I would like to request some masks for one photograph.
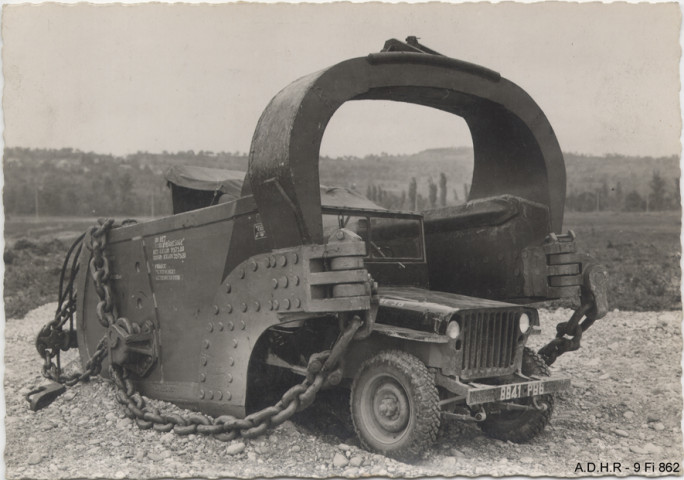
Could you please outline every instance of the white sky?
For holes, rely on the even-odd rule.
[[[546,112],[563,150],[594,154],[669,155],[680,153],[679,70],[679,4],[408,4],[373,4],[84,5],[6,5],[2,17],[5,145],[50,148],[71,147],[105,153],[123,154],[138,151],[206,150],[247,152],[260,113],[275,93],[297,78],[337,62],[380,50],[386,38],[416,35],[428,46],[444,54],[495,69],[527,91]],[[332,120],[323,142],[322,154],[410,153],[433,147],[471,145],[462,120],[427,108],[399,104],[359,102],[344,105]]]

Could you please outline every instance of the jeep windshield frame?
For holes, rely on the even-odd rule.
[[[361,237],[366,244],[367,250],[366,262],[372,262],[385,263],[389,262],[398,263],[425,263],[426,259],[423,216],[419,214],[399,211],[358,208],[332,207],[322,206],[323,224],[331,224],[325,221],[325,216],[337,216],[337,228],[348,228]],[[367,235],[352,227],[349,222],[353,218],[358,220],[366,219]],[[405,253],[407,248],[415,253],[411,255],[403,254],[395,254],[394,250],[399,248]],[[395,222],[383,222],[383,220],[395,220]],[[380,235],[385,230],[386,235]]]

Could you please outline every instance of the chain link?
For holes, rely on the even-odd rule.
[[[312,404],[318,391],[333,377],[338,373],[340,360],[362,322],[357,316],[352,321],[341,334],[331,350],[312,355],[307,368],[307,378],[284,393],[279,401],[274,405],[253,413],[241,419],[228,414],[214,418],[200,414],[182,415],[160,413],[158,409],[146,406],[143,398],[135,389],[127,370],[117,365],[110,366],[110,374],[117,388],[116,400],[124,407],[124,412],[127,417],[135,420],[136,424],[143,429],[151,428],[163,432],[172,431],[179,435],[199,434],[210,435],[221,441],[230,441],[237,437],[252,438],[263,434],[270,428],[280,425],[298,411],[303,410]]]
[[[86,234],[82,234],[71,246],[65,258],[60,275],[58,306],[54,318],[40,330],[36,340],[36,347],[39,354],[44,360],[42,371],[43,376],[55,382],[68,386],[72,386],[100,373],[102,361],[108,354],[106,336],[99,341],[95,351],[86,364],[83,372],[66,375],[61,372],[60,351],[65,351],[76,346],[75,331],[73,318],[76,308],[76,293],[74,283],[80,267],[79,260]],[[103,312],[112,312],[111,291],[106,283],[109,278],[108,260],[103,256],[107,234],[114,224],[114,219],[108,220],[98,220],[98,224],[89,230],[87,248],[93,252],[93,259],[90,263],[91,271],[97,293],[103,292],[105,298],[109,298],[109,304],[104,303]],[[69,320],[69,331],[63,328]],[[65,277],[68,271],[68,278],[65,286]]]
[[[595,318],[586,317],[580,324],[580,320],[592,310],[593,304],[585,303],[576,310],[569,321],[558,323],[556,327],[557,332],[556,337],[550,342],[539,350],[538,353],[543,359],[547,365],[552,365],[560,355],[570,351],[574,351],[580,349],[580,343],[583,333],[594,323]]]
[[[556,327],[556,337],[537,352],[544,360],[547,365],[552,365],[562,354],[579,349],[583,334],[596,320],[605,316],[608,309],[607,289],[606,285],[607,279],[607,270],[588,255],[581,255],[578,259],[582,273],[582,283],[580,289],[580,307],[574,312],[569,321],[558,323]],[[572,242],[575,238],[574,233],[570,231],[567,237]],[[559,240],[558,236],[552,234],[548,237],[555,242]]]
[[[318,391],[325,385],[339,383],[342,373],[340,365],[345,351],[363,322],[357,315],[342,328],[341,333],[331,350],[312,355],[308,364],[306,379],[288,390],[275,405],[265,408],[242,419],[227,414],[214,418],[196,413],[185,416],[174,414],[161,414],[157,408],[147,407],[143,398],[135,389],[128,370],[121,365],[111,364],[109,368],[110,375],[117,389],[116,400],[123,406],[125,415],[134,420],[141,429],[153,429],[163,432],[173,431],[178,435],[198,434],[213,435],[217,440],[230,441],[238,436],[253,438],[282,423],[296,413],[312,404]],[[94,353],[88,361],[83,372],[67,376],[62,374],[59,362],[59,348],[54,347],[55,342],[64,351],[75,345],[63,341],[60,336],[66,321],[71,320],[69,335],[73,334],[73,316],[76,306],[76,297],[73,287],[84,234],[72,246],[65,260],[66,266],[72,252],[76,251],[66,292],[62,294],[62,279],[60,279],[60,303],[54,319],[42,328],[36,342],[37,350],[44,359],[43,374],[48,378],[64,385],[71,386],[100,373],[103,359],[108,355],[108,339],[106,334],[99,342]],[[109,262],[104,253],[107,243],[107,234],[115,224],[113,219],[99,220],[99,225],[90,228],[86,246],[92,253],[88,267],[99,301],[96,308],[99,323],[107,329],[116,323],[129,333],[136,327],[125,318],[118,318],[109,281],[111,272]],[[57,356],[57,365],[52,361]]]

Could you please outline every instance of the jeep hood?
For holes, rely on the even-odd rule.
[[[471,297],[449,293],[431,291],[419,288],[407,287],[379,287],[377,296],[379,305],[376,321],[380,323],[435,332],[439,331],[442,323],[448,321],[454,313],[463,310],[501,308],[523,308],[518,305],[492,300]]]

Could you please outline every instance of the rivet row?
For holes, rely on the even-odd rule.
[[[199,389],[199,395],[200,399],[204,399],[205,397],[210,400],[216,399],[221,400],[224,396],[223,392],[219,391],[214,392],[210,390],[205,392],[205,389]],[[227,400],[230,400],[232,396],[230,392],[227,391],[225,394]]]

